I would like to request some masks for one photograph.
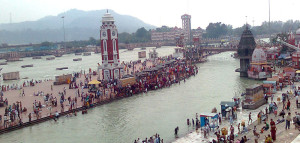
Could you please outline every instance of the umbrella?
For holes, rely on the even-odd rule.
[[[92,85],[98,84],[102,83],[96,80],[93,80],[91,81],[87,84]]]

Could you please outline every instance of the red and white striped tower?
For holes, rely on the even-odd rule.
[[[102,18],[102,25],[100,29],[101,52],[102,58],[102,65],[98,67],[99,71],[101,68],[102,72],[102,77],[104,80],[115,79],[120,79],[122,76],[124,71],[123,70],[124,65],[120,65],[119,55],[118,40],[118,33],[113,16],[109,13],[107,12]]]

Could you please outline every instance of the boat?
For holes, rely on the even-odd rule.
[[[20,79],[19,74],[19,72],[8,72],[10,73],[5,73],[1,74],[3,75],[3,80],[16,80]]]
[[[138,52],[138,57],[141,58],[146,58],[146,51],[142,51]]]
[[[24,68],[29,67],[33,67],[33,64],[29,64],[31,65],[23,65],[20,67]]]
[[[8,58],[7,57],[6,62],[10,62],[23,61],[18,58]]]
[[[127,49],[130,51],[131,51],[135,48],[133,47],[128,47]]]
[[[62,57],[63,54],[62,54],[56,53],[58,54],[54,54],[55,57]]]
[[[82,55],[82,53],[75,53],[75,55]]]
[[[87,52],[82,55],[84,56],[90,56],[92,54],[89,52]]]
[[[82,58],[76,58],[74,59],[72,60],[74,61],[82,61]]]
[[[63,67],[59,68],[56,68],[56,70],[61,70],[68,69],[68,67]]]
[[[34,56],[36,57],[32,57],[32,59],[42,59],[42,57],[40,56]]]
[[[46,58],[46,60],[54,60],[56,58],[54,57],[50,57]]]
[[[251,109],[253,110],[258,108],[266,103],[266,101],[264,97],[263,85],[261,84],[256,84],[251,86],[247,88],[246,89],[246,93],[245,98],[242,102],[242,108],[245,109]]]
[[[1,62],[0,65],[7,65],[7,62]]]

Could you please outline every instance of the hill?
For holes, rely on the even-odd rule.
[[[65,15],[65,21],[66,41],[81,40],[88,40],[90,36],[99,39],[99,31],[100,29],[102,16],[106,13],[106,10],[101,10],[85,11],[73,9],[63,13],[59,14],[56,16],[47,16],[36,21],[29,21],[17,23],[7,24],[0,24],[0,43],[17,44],[35,43],[39,43],[45,41],[56,42],[63,41],[63,21],[61,17]],[[156,27],[145,23],[139,19],[132,16],[126,15],[122,15],[117,13],[112,10],[108,10],[115,18],[119,33],[124,32],[130,33],[134,32],[139,28],[144,27],[147,29],[151,29]]]

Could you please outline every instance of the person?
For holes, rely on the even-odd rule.
[[[242,140],[241,138],[240,143],[245,143],[244,137],[242,137]]]
[[[194,119],[192,117],[192,123],[194,128]]]
[[[229,137],[230,142],[231,141],[234,141],[234,134],[232,132]]]
[[[253,132],[254,136],[256,136],[260,137],[260,135],[255,131],[257,131],[257,127],[255,126],[254,125]]]
[[[291,113],[289,112],[286,118],[286,125],[285,129],[288,130],[286,129],[290,129],[290,125],[291,117]]]
[[[29,118],[29,122],[31,122],[31,113],[29,113],[28,118]]]
[[[272,143],[273,142],[271,137],[269,133],[268,136],[265,136],[265,143]]]
[[[240,133],[240,122],[238,125],[238,133]]]
[[[280,117],[281,115],[284,120],[285,113],[283,109],[279,114]]]
[[[273,102],[274,96],[274,94],[272,94],[271,97],[271,102]]]
[[[261,113],[259,112],[257,116],[258,126],[261,122]]]
[[[179,128],[178,125],[175,129],[175,135],[177,136]]]
[[[248,126],[250,121],[250,119],[252,124],[251,112],[249,114]]]
[[[204,134],[204,138],[207,138],[207,132],[206,127],[204,127],[203,134]]]
[[[261,130],[262,134],[264,132],[262,131],[267,131],[269,129],[269,125],[266,121],[265,123],[265,125]]]
[[[296,97],[296,106],[298,109],[298,94]]]
[[[290,107],[291,103],[290,105],[290,100],[288,100],[287,105],[287,110],[291,111],[290,110]]]
[[[219,117],[218,115],[219,121],[220,126],[221,125],[222,121],[221,113],[219,111]]]
[[[233,133],[234,135],[234,127],[231,125],[230,130],[232,135]]]
[[[276,139],[276,131],[277,129],[274,121],[273,120],[272,118],[270,123],[271,127],[271,131],[270,129],[272,140],[275,141]]]

